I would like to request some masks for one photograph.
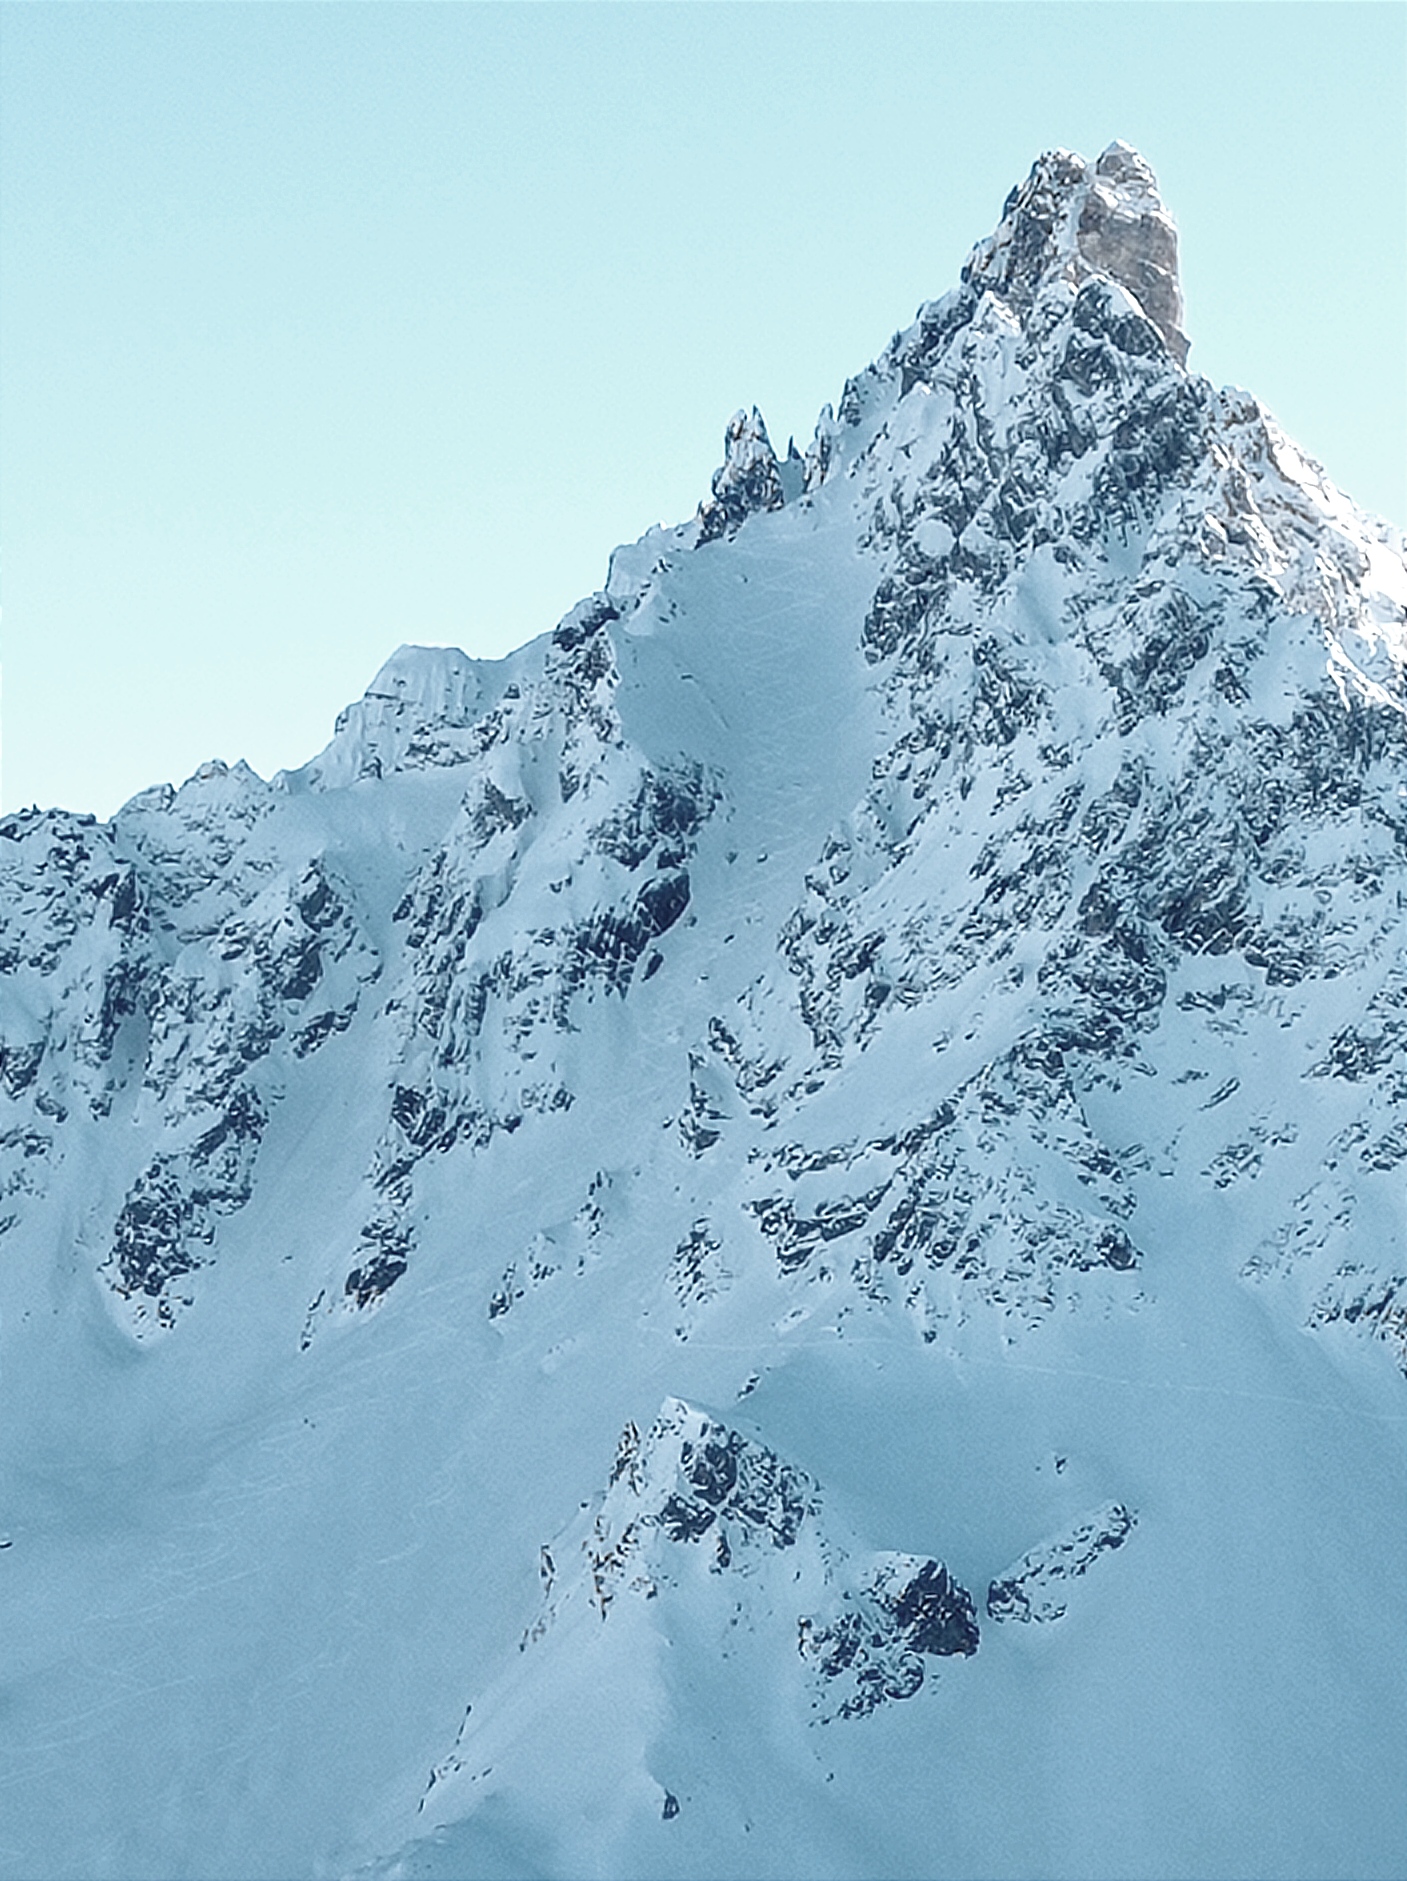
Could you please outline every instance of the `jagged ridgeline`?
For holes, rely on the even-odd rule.
[[[310,764],[268,780],[222,763],[136,797],[110,821],[32,810],[0,820],[0,1387],[7,1408],[0,1569],[17,1622],[0,1725],[19,1800],[0,1847],[15,1874],[823,1875],[1396,1874],[1406,1860],[1401,1529],[1407,1335],[1407,571],[1399,532],[1355,509],[1254,400],[1189,371],[1174,227],[1144,160],[1118,143],[1097,160],[1042,156],[962,272],[823,413],[807,452],[776,456],[759,412],[738,412],[698,515],[614,552],[604,588],[507,660],[404,646]]]

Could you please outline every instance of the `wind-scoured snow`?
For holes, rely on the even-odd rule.
[[[1399,533],[1356,510],[1250,396],[1190,374],[1173,225],[1143,159],[1117,144],[1097,161],[1044,155],[963,271],[824,412],[807,454],[777,458],[759,413],[737,413],[699,515],[615,551],[604,588],[506,661],[402,647],[310,764],[269,781],[222,764],[134,799],[110,821],[27,811],[0,822],[0,1595],[0,1873],[26,1876],[1398,1876],[1407,1862],[1407,1631],[1402,1578],[1407,1420],[1407,566]]]

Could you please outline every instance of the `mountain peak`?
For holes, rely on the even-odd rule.
[[[738,411],[699,515],[615,552],[606,585],[503,661],[413,645],[394,653],[312,763],[269,782],[221,764],[132,800],[112,822],[38,811],[0,817],[0,1572],[4,1601],[0,1875],[844,1876],[1406,1874],[1407,1692],[1382,1670],[1404,1660],[1404,1177],[1407,1159],[1407,565],[1400,533],[1358,513],[1253,400],[1183,369],[1173,230],[1141,157],[1043,156],[968,269],[825,408],[806,459],[774,451],[760,412]]]
[[[1136,300],[1178,365],[1185,362],[1190,342],[1182,329],[1183,307],[1178,273],[1176,228],[1160,196],[1154,171],[1136,150],[1117,140],[1092,165],[1075,153],[1057,149],[1041,154],[1028,176],[1007,198],[999,227],[973,250],[964,269],[964,281],[999,294],[1023,317],[1029,313],[1045,288],[1056,280],[1075,286],[1092,273],[1107,275]]]

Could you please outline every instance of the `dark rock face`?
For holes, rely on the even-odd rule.
[[[0,1090],[62,1122],[76,1099],[95,1120],[154,1114],[158,1130],[137,1170],[124,1147],[128,1192],[112,1199],[112,1246],[101,1270],[117,1296],[131,1304],[133,1325],[172,1326],[178,1301],[170,1288],[208,1261],[220,1219],[249,1201],[278,1060],[307,1057],[351,1022],[360,986],[375,975],[377,962],[343,893],[319,857],[259,853],[268,792],[249,772],[210,765],[179,794],[166,787],[137,799],[109,826],[55,812],[8,819],[0,833],[0,867],[8,892],[0,930],[25,944],[5,946],[26,1031],[0,1039]],[[0,1192],[39,1194],[37,1185],[3,1174],[5,1133],[0,1133]],[[63,1041],[62,1057],[45,1067],[56,1026]]]
[[[989,1586],[986,1607],[992,1621],[1049,1622],[1065,1616],[1071,1583],[1084,1575],[1103,1553],[1121,1548],[1135,1528],[1136,1518],[1130,1509],[1118,1503],[1108,1505],[1027,1555]]]
[[[345,1295],[359,1308],[365,1308],[381,1298],[407,1269],[407,1261],[403,1243],[393,1230],[388,1230],[383,1244],[348,1273],[344,1286]]]
[[[673,928],[689,904],[690,888],[688,872],[680,870],[653,878],[642,886],[630,907],[623,912],[602,914],[572,932],[562,973],[562,990],[564,1000],[594,980],[599,980],[608,990],[623,994],[637,966],[650,944]]]
[[[807,1601],[826,1604],[796,1619],[793,1637],[807,1668],[817,1720],[858,1719],[885,1703],[918,1693],[937,1659],[971,1658],[979,1647],[979,1631],[972,1598],[939,1561],[924,1556],[856,1553],[828,1526],[818,1485],[759,1441],[674,1399],[644,1436],[630,1423],[621,1436],[606,1492],[576,1524],[586,1565],[581,1584],[561,1583],[557,1565],[570,1554],[570,1540],[561,1538],[543,1556],[544,1613],[523,1641],[524,1647],[548,1638],[563,1609],[583,1597],[604,1623],[626,1596],[660,1604],[660,1611],[699,1574],[723,1577],[728,1591],[731,1646],[757,1632],[757,1650],[774,1651],[777,1617]]]
[[[394,1241],[395,1262],[359,1263],[344,1292],[359,1305],[382,1294],[406,1270],[414,1250],[413,1207],[418,1165],[427,1156],[480,1147],[521,1128],[526,1118],[564,1113],[576,1097],[558,1066],[580,1005],[602,995],[624,998],[665,964],[660,944],[685,916],[692,898],[688,861],[720,794],[718,785],[697,762],[648,767],[625,745],[614,704],[618,675],[608,628],[619,618],[615,602],[600,593],[571,610],[551,637],[537,682],[505,688],[483,720],[466,727],[474,753],[466,795],[445,840],[421,868],[394,911],[409,954],[407,984],[392,1004],[416,1081],[399,1080],[367,1179],[376,1201],[361,1238],[371,1246]],[[501,915],[551,818],[565,814],[578,823],[574,868],[559,882],[560,920],[526,929]],[[555,799],[527,776],[526,753],[549,752],[557,783]],[[516,1292],[507,1284],[495,1294],[495,1318],[508,1311]],[[493,1055],[508,1072],[485,1081],[480,1062]],[[367,1272],[377,1275],[375,1294],[367,1295]]]
[[[826,1625],[805,1618],[800,1622],[799,1645],[803,1657],[813,1662],[821,1685],[820,1711],[823,1719],[863,1717],[885,1702],[913,1697],[926,1681],[925,1657],[970,1657],[978,1650],[979,1634],[972,1599],[940,1562],[893,1556],[856,1592],[846,1596],[840,1614]]]
[[[671,1400],[644,1438],[632,1422],[622,1434],[608,1486],[581,1538],[589,1600],[604,1621],[619,1596],[630,1593],[652,1599],[698,1564],[709,1575],[732,1574],[747,1583],[781,1552],[794,1550],[817,1512],[816,1485],[760,1442],[721,1424],[677,1400]],[[548,1588],[548,1609],[553,1611],[557,1596]],[[534,1634],[546,1629],[547,1615]]]
[[[1021,317],[1031,316],[1043,288],[1062,266],[1069,277],[1094,269],[1132,295],[1158,343],[1179,366],[1185,362],[1189,342],[1181,329],[1182,303],[1178,273],[1176,230],[1159,197],[1153,172],[1127,145],[1114,144],[1091,166],[1067,151],[1049,152],[1038,160],[1027,179],[1009,194],[998,230],[974,251],[964,270],[964,283],[997,292]]]
[[[908,1649],[882,1623],[868,1622],[862,1613],[852,1610],[841,1615],[831,1626],[814,1630],[803,1620],[798,1642],[803,1656],[813,1658],[820,1678],[844,1691],[829,1716],[855,1718],[867,1715],[884,1703],[913,1697],[924,1684],[924,1667],[920,1655]]]
[[[896,1623],[917,1651],[940,1656],[975,1653],[980,1639],[970,1596],[954,1582],[943,1565],[929,1560],[892,1600],[890,1609]]]
[[[199,1249],[214,1241],[214,1216],[242,1207],[251,1193],[254,1159],[268,1117],[253,1090],[239,1084],[231,1092],[226,1108],[183,1156],[156,1157],[135,1183],[115,1223],[111,1260],[114,1288],[125,1297],[141,1293],[157,1303],[163,1323],[169,1323],[170,1306],[164,1296],[170,1282],[200,1265]]]
[[[659,1526],[671,1541],[698,1541],[717,1522],[727,1545],[723,1551],[730,1560],[737,1544],[730,1530],[763,1540],[775,1548],[792,1548],[812,1503],[808,1481],[769,1451],[734,1432],[709,1423],[697,1439],[683,1441],[679,1454],[680,1492],[670,1495],[659,1512]]]
[[[729,420],[724,437],[725,462],[712,478],[712,496],[700,506],[698,521],[700,544],[731,534],[754,512],[781,509],[785,500],[781,471],[760,413],[754,408],[750,414],[740,410]]]
[[[1066,151],[1053,151],[1039,158],[1024,183],[1013,188],[1004,205],[1002,220],[995,234],[976,250],[962,271],[965,283],[993,287],[1017,309],[1028,313],[1049,271],[1059,233],[1068,214],[1073,195],[1086,181],[1086,167],[1081,159]]]
[[[595,849],[633,871],[650,859],[658,870],[677,868],[683,863],[718,800],[719,790],[698,764],[646,771],[627,805],[591,829],[590,840]]]
[[[774,1247],[779,1268],[786,1273],[802,1268],[822,1244],[851,1234],[867,1223],[887,1190],[888,1183],[857,1198],[846,1195],[818,1204],[813,1216],[798,1219],[793,1203],[786,1196],[773,1196],[748,1204],[762,1231]]]
[[[951,1276],[994,1304],[1029,1319],[1045,1316],[1058,1278],[1104,1269],[1127,1274],[1142,1258],[1124,1223],[1134,1211],[1134,1195],[1118,1158],[1090,1128],[1073,1076],[1073,1064],[1060,1037],[1037,1034],[961,1086],[951,1100],[901,1134],[813,1150],[790,1144],[769,1158],[769,1166],[816,1189],[823,1182],[838,1192],[814,1201],[803,1216],[787,1194],[770,1193],[746,1204],[784,1273],[804,1270],[825,1257],[842,1262],[865,1297],[884,1300],[896,1282],[926,1341],[933,1337],[928,1277]],[[1052,1196],[1034,1171],[1054,1157],[1069,1177],[1062,1189],[1085,1194],[1087,1208]],[[868,1186],[857,1188],[854,1173],[864,1170]]]
[[[1084,259],[1128,288],[1137,298],[1174,360],[1183,364],[1190,344],[1181,329],[1182,301],[1179,282],[1176,231],[1159,203],[1152,171],[1130,147],[1116,144],[1104,152],[1095,166],[1095,182],[1083,204],[1078,222],[1077,243]]]

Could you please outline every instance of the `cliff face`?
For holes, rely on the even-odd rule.
[[[504,662],[404,647],[310,765],[270,781],[222,765],[134,800],[109,823],[31,812],[0,823],[0,1388],[7,1406],[0,1565],[14,1609],[3,1767],[19,1798],[0,1856],[18,1874],[327,1874],[376,1860],[391,1874],[1395,1874],[1405,1856],[1400,1538],[1406,1307],[1407,568],[1397,533],[1354,510],[1252,400],[1189,375],[1173,226],[1143,160],[1119,144],[1097,160],[1043,156],[963,272],[825,412],[806,456],[777,460],[759,414],[737,414],[699,516],[616,552],[605,589]]]

